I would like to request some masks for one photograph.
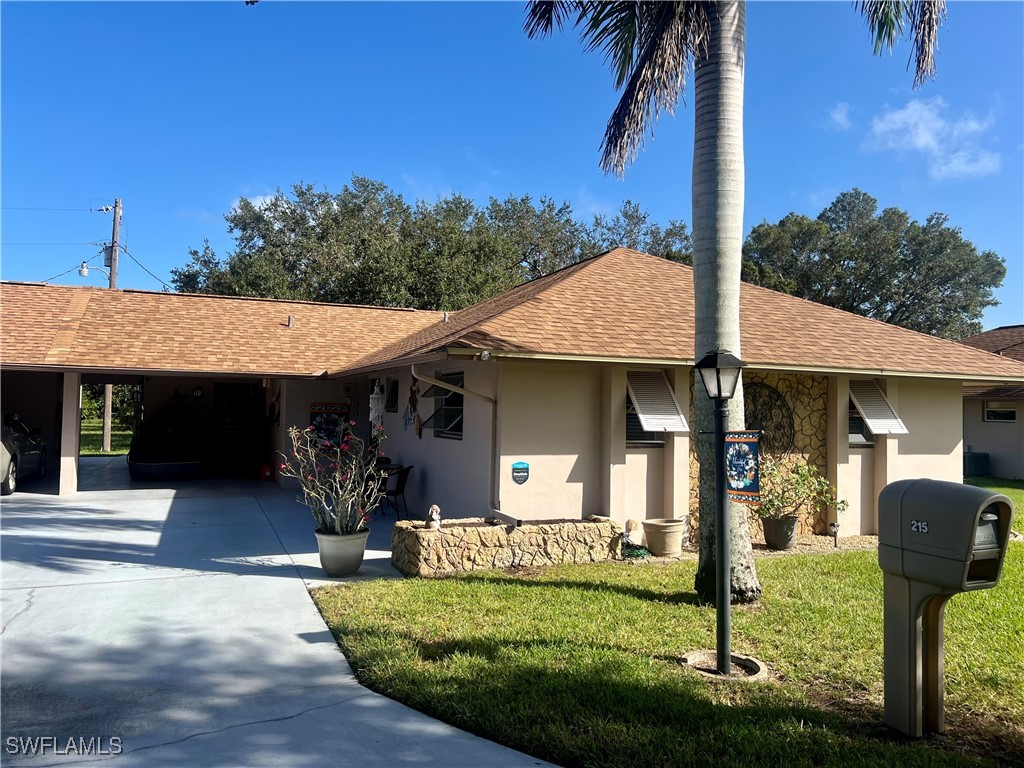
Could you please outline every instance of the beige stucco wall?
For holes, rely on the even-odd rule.
[[[665,463],[665,449],[661,447],[626,447],[626,486],[628,490],[625,502],[625,518],[632,519],[661,518],[672,517],[671,510],[666,510],[664,477]]]
[[[963,403],[961,382],[927,379],[904,379],[899,382],[898,404],[893,403],[910,434],[897,436],[897,455],[895,471],[886,478],[887,483],[902,479],[926,477],[960,483],[963,479],[962,470],[962,411]]]
[[[989,454],[989,471],[992,476],[1015,479],[1024,479],[1024,399],[1013,400],[1017,409],[1017,420],[1013,422],[987,422],[983,420],[984,401],[971,399],[963,401],[963,410],[964,450]]]
[[[602,405],[602,370],[597,364],[543,361],[503,361],[501,365],[499,423],[500,459],[498,492],[502,511],[522,519],[579,518],[594,514],[604,514],[602,503]],[[530,464],[530,477],[520,486],[512,481],[512,465],[516,461]],[[624,446],[624,414],[623,410],[623,450]],[[623,376],[623,409],[625,393]]]
[[[430,504],[440,505],[443,518],[481,517],[489,514],[493,411],[490,403],[475,397],[465,396],[462,440],[435,437],[432,429],[424,428],[418,438],[412,423],[407,424],[404,415],[408,406],[412,377],[410,367],[375,372],[359,382],[361,409],[357,420],[362,430],[368,422],[369,381],[380,377],[383,390],[388,377],[399,379],[398,411],[384,414],[385,440],[382,449],[393,462],[413,467],[406,490],[406,499],[411,518],[425,519]],[[417,365],[419,373],[435,377],[441,372],[462,371],[464,375],[464,388],[494,398],[497,390],[500,365],[495,361],[451,360],[441,363]],[[424,422],[435,410],[435,399],[421,397],[431,385],[421,381],[419,385],[418,413]]]

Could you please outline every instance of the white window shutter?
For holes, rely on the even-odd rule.
[[[849,386],[851,399],[867,426],[873,434],[879,435],[892,434],[908,434],[908,430],[896,413],[882,391],[874,380],[851,380]]]
[[[685,418],[680,409],[664,372],[659,370],[627,371],[627,387],[638,417],[644,430],[648,432],[690,432]]]

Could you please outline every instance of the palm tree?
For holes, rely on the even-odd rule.
[[[695,134],[692,179],[696,359],[712,349],[725,348],[740,356],[739,301],[744,193],[743,134],[742,130],[745,45],[745,5],[741,0],[673,2],[548,2],[529,2],[524,27],[529,37],[545,37],[569,21],[579,30],[586,50],[603,50],[622,95],[608,122],[601,148],[601,168],[621,176],[636,156],[662,109],[672,114],[691,71],[694,75]],[[934,75],[934,55],[938,28],[945,17],[945,0],[870,0],[857,4],[873,35],[875,53],[892,49],[907,27],[915,52],[915,87]],[[700,469],[700,557],[694,586],[700,598],[711,601],[715,596],[714,529],[714,446],[710,435],[713,421],[712,404],[696,376],[694,434]],[[745,510],[734,504],[730,512],[732,602],[757,601],[761,592],[754,565]],[[728,409],[727,430],[744,428],[742,386]]]

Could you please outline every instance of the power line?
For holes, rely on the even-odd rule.
[[[3,246],[71,246],[94,245],[102,245],[102,243],[95,241],[89,242],[8,242],[0,243]]]
[[[169,290],[173,290],[173,288],[153,273],[147,268],[126,249],[122,245],[121,250],[133,260],[139,267],[162,285]]]
[[[88,212],[100,209],[86,208],[53,208],[31,207],[14,207],[2,206],[0,210],[10,210],[33,211],[65,211]]]
[[[43,283],[48,283],[53,280],[63,276],[75,270],[80,269],[82,264],[87,264],[97,258],[103,251],[102,250],[89,259],[59,274],[41,281]]]

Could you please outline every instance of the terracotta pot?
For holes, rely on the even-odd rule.
[[[762,518],[762,524],[766,547],[775,550],[787,550],[793,548],[796,542],[797,516],[787,516],[779,519]]]
[[[688,521],[684,519],[670,518],[642,520],[647,543],[647,547],[654,555],[660,557],[681,555],[683,539],[687,533]]]
[[[358,533],[349,535],[327,534],[316,530],[315,534],[317,539],[321,565],[327,576],[332,577],[348,576],[356,573],[361,566],[364,556],[369,530],[365,529]]]

